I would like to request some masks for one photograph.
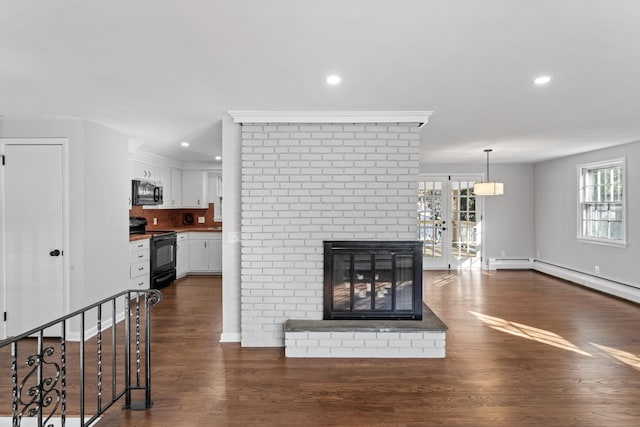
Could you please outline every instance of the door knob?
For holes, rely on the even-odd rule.
[[[446,227],[442,227],[441,229],[442,231],[446,231]]]
[[[60,255],[61,253],[61,251],[57,249],[50,251],[50,256],[52,256],[56,257]]]

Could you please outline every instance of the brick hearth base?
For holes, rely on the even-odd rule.
[[[287,357],[316,357],[413,358],[444,358],[447,326],[425,305],[423,305],[423,321],[396,320],[287,320],[285,324],[285,353]]]

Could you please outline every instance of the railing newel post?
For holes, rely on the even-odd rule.
[[[130,333],[131,321],[130,304],[131,294],[132,293],[128,292],[125,297],[125,355],[125,404],[124,408],[129,409],[131,406],[131,375],[130,368],[131,370],[130,352],[131,348],[130,343]]]
[[[145,300],[145,374],[145,404],[146,408],[150,408],[153,404],[151,400],[151,346],[150,335],[151,331],[150,318],[151,299],[149,294],[147,294]]]

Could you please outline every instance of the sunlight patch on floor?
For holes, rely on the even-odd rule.
[[[468,311],[473,315],[488,326],[496,330],[559,348],[575,352],[583,355],[592,357],[592,355],[584,351],[559,335],[553,332],[518,323],[472,311]]]
[[[614,348],[594,343],[590,343],[590,344],[603,351],[613,358],[617,360],[638,370],[640,370],[640,356],[624,351]]]
[[[442,287],[453,282],[456,278],[456,276],[452,274],[444,274],[438,276],[433,280],[433,284],[438,287]]]

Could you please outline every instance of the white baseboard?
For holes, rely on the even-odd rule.
[[[634,302],[640,303],[640,289],[633,286],[620,283],[603,278],[598,277],[555,265],[536,260],[534,260],[532,269],[547,274],[590,288]]]
[[[219,342],[241,342],[241,333],[239,332],[236,333],[232,332],[231,333],[227,332],[228,333],[223,333],[221,334]]]
[[[509,269],[533,269],[533,259],[525,258],[490,258],[488,264],[488,270]]]
[[[77,342],[81,342],[81,336],[80,331],[67,331],[66,337],[68,341]],[[98,334],[97,325],[92,326],[92,327],[85,330],[85,341],[92,338]],[[113,324],[111,318],[102,321],[102,331],[109,329]],[[124,310],[116,314],[116,324],[124,320],[125,315]]]

